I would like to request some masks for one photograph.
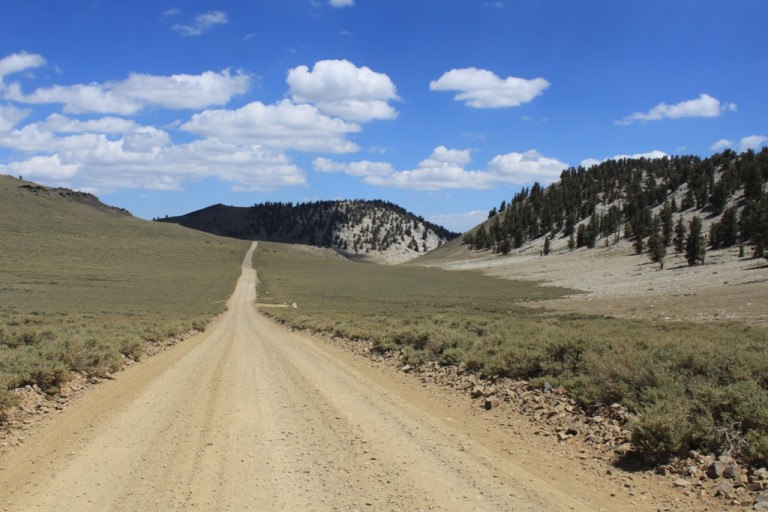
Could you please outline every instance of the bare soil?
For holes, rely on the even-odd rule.
[[[93,388],[70,406],[41,422],[25,442],[0,457],[0,506],[9,511],[236,510],[572,510],[719,510],[724,507],[706,497],[687,497],[667,480],[643,473],[631,474],[610,467],[607,462],[579,456],[578,444],[564,445],[536,436],[528,420],[499,410],[480,411],[467,396],[436,386],[430,385],[316,338],[284,329],[266,319],[254,308],[256,273],[250,266],[251,250],[243,263],[243,272],[227,311],[205,333],[187,340]]]
[[[462,258],[454,256],[455,261],[440,264],[443,268],[462,270],[474,269],[501,278],[540,281],[548,285],[568,287],[582,292],[564,298],[541,302],[536,304],[558,311],[666,321],[730,321],[764,325],[768,325],[768,261],[762,258],[739,257],[739,250],[735,248],[708,252],[704,265],[689,266],[683,256],[670,249],[662,270],[645,255],[637,255],[629,242],[621,242],[615,245],[588,250],[565,251],[542,257],[536,248],[526,252],[505,256],[494,255],[488,252],[475,252]]]

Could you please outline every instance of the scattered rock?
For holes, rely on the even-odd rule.
[[[679,478],[673,481],[674,486],[679,487],[687,488],[691,486],[691,484],[688,480],[681,478]]]
[[[723,497],[727,499],[734,499],[734,495],[733,492],[734,490],[732,485],[728,483],[723,483],[717,486],[715,496],[718,497]]]
[[[717,479],[723,476],[726,466],[726,464],[720,461],[717,461],[710,465],[707,471],[707,476],[712,479]]]
[[[724,469],[722,476],[731,479],[735,479],[739,477],[740,471],[738,466],[734,464],[728,464]]]

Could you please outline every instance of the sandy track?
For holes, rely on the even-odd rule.
[[[244,260],[242,275],[226,312],[207,332],[124,372],[95,389],[56,416],[45,422],[32,438],[0,460],[0,507],[10,511],[248,510],[635,510],[645,508],[620,497],[621,487],[593,474],[576,475],[578,465],[530,444],[533,436],[508,438],[466,412],[466,406],[430,396],[437,391],[415,386],[413,379],[381,368],[371,368],[335,347],[279,327],[262,317],[254,308],[256,272],[250,266],[253,246]]]

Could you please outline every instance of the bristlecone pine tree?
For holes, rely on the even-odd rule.
[[[689,225],[689,231],[685,246],[686,258],[689,265],[704,264],[706,249],[706,244],[705,239],[702,233],[702,221],[698,216],[694,216]]]
[[[648,238],[648,255],[653,262],[659,263],[661,271],[664,267],[664,260],[666,256],[666,247],[662,235],[654,233]]]

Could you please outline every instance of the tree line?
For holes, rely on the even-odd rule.
[[[545,237],[543,253],[549,254],[550,241],[558,237],[568,238],[568,248],[594,247],[599,239],[614,243],[622,239],[631,240],[638,254],[648,251],[651,258],[662,263],[668,247],[685,254],[689,264],[703,263],[707,248],[716,249],[738,245],[751,247],[754,257],[766,256],[768,247],[768,197],[765,190],[768,179],[768,147],[757,153],[751,150],[741,153],[728,150],[704,159],[694,156],[608,160],[587,169],[580,167],[563,170],[559,181],[545,188],[537,183],[518,192],[507,205],[506,201],[489,212],[489,219],[475,230],[465,234],[463,241],[474,249],[486,249],[505,254],[529,241]],[[705,234],[701,217],[695,216],[687,223],[683,224],[682,213],[695,211],[714,220]]]

